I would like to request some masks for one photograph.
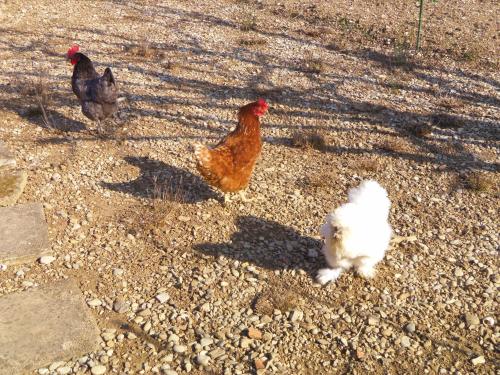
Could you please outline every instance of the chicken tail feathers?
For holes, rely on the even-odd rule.
[[[107,67],[104,72],[103,77],[105,80],[111,84],[115,84],[115,80],[111,70],[109,67]]]

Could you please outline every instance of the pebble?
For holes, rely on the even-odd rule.
[[[303,316],[303,312],[301,310],[295,309],[294,309],[290,315],[290,321],[293,322],[300,320],[302,320]]]
[[[61,375],[65,375],[69,374],[72,370],[71,368],[67,366],[62,366],[64,367],[60,367],[57,369],[57,373]]]
[[[410,338],[407,336],[402,336],[400,341],[402,346],[407,348],[411,346]]]
[[[478,356],[480,357],[473,358],[471,361],[474,366],[480,365],[485,363],[485,359],[484,356]]]
[[[196,356],[196,361],[199,365],[203,366],[207,366],[209,364],[210,358],[210,357],[206,355],[206,354],[202,352]]]
[[[115,268],[114,270],[113,268],[113,275],[116,276],[122,276],[124,272],[124,270],[119,268]]]
[[[129,311],[129,306],[127,302],[123,299],[122,298],[118,298],[114,301],[113,306],[113,310],[118,313],[125,313]]]
[[[101,365],[96,365],[91,368],[91,374],[94,375],[101,375],[106,373],[107,369],[105,366]]]
[[[60,362],[55,362],[50,365],[49,367],[49,371],[52,372],[56,370],[56,369],[65,365],[65,362],[59,361]]]
[[[163,374],[168,375],[178,375],[178,374],[175,370],[167,369],[166,370],[162,370]]]
[[[88,305],[92,307],[102,306],[100,305],[102,305],[102,301],[101,300],[96,298],[97,299],[93,299],[87,302]]]
[[[203,347],[208,346],[213,344],[213,339],[211,338],[202,338],[200,341],[200,345]]]
[[[47,265],[53,262],[56,258],[53,256],[43,256],[39,258],[39,262],[42,264]]]
[[[0,264],[0,271],[6,271],[8,267],[6,264]]]
[[[495,324],[495,319],[493,317],[489,316],[487,318],[486,316],[483,320],[484,323],[490,326],[494,326]]]
[[[468,328],[469,327],[476,326],[480,324],[480,321],[477,315],[472,313],[466,313],[465,316],[465,320]]]
[[[182,353],[186,352],[187,348],[186,346],[178,344],[175,344],[173,348],[174,352],[179,353],[179,354]]]
[[[47,368],[42,368],[38,369],[38,374],[41,375],[46,375],[50,373],[49,369]]]
[[[460,268],[456,268],[454,274],[457,277],[462,277],[464,274],[463,270]]]
[[[415,332],[416,328],[415,324],[412,322],[408,322],[410,323],[406,324],[405,329],[407,332],[411,333]]]
[[[259,339],[259,341],[262,337],[262,332],[259,330],[255,328],[252,327],[248,329],[248,337],[254,339]]]
[[[168,301],[170,297],[167,293],[161,293],[157,295],[156,294],[156,298],[159,303],[164,303]]]
[[[254,360],[254,365],[256,369],[256,370],[265,369],[265,365],[264,361],[258,358],[257,358],[255,359]]]

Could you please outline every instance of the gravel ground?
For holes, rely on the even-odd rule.
[[[436,373],[442,374],[493,373],[498,370],[498,172],[500,101],[495,12],[499,10],[494,1],[443,2],[428,4],[424,51],[416,56],[407,46],[414,41],[416,5],[401,1],[386,1],[381,5],[367,5],[365,1],[341,1],[333,7],[320,2],[226,1],[202,4],[191,1],[14,2],[0,2],[0,136],[15,153],[20,166],[28,170],[28,184],[20,202],[43,201],[55,258],[0,271],[0,295],[31,288],[65,277],[76,278],[102,329],[102,350],[39,370],[39,374],[93,373],[235,374]],[[330,209],[345,201],[347,189],[365,178],[375,178],[388,190],[393,204],[390,220],[398,236],[416,236],[416,240],[393,244],[373,281],[365,281],[349,271],[336,282],[320,288],[313,280],[318,269],[324,266],[318,229]],[[212,143],[234,126],[237,108],[262,95],[272,106],[263,120],[264,148],[249,189],[254,202],[220,205],[221,194],[205,185],[196,172],[191,146],[196,141]],[[68,47],[76,41],[101,70],[110,65],[127,100],[121,108],[122,124],[109,124],[102,134],[83,116],[70,88],[71,66],[63,59]],[[49,127],[44,122],[36,98],[45,102]]]

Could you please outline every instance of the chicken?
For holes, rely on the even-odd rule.
[[[391,204],[386,190],[375,181],[369,180],[362,182],[358,187],[350,189],[348,193],[348,202],[340,206],[327,216],[326,222],[321,228],[320,234],[325,240],[323,250],[327,263],[331,267],[319,270],[317,280],[321,284],[336,280],[342,272],[354,266],[359,274],[365,278],[372,278],[375,274],[375,265],[383,259],[391,239],[392,231],[388,218]]]
[[[97,122],[100,129],[100,121],[108,118],[116,113],[118,109],[118,99],[116,83],[110,68],[106,68],[103,75],[99,76],[94,67],[91,60],[85,55],[79,52],[79,45],[74,45],[67,51],[67,57],[71,62],[74,67],[71,83],[72,83],[72,90],[79,100],[81,105],[83,114],[90,119]]]
[[[200,173],[208,183],[224,192],[224,202],[229,201],[228,193],[240,191],[240,194],[247,187],[256,162],[261,153],[262,143],[260,129],[260,117],[265,114],[268,108],[268,104],[262,98],[257,101],[250,103],[239,109],[238,116],[238,124],[235,130],[230,133],[217,144],[213,149],[199,144],[195,145],[195,156],[197,160],[197,168]],[[241,195],[243,200],[246,200],[243,193]]]

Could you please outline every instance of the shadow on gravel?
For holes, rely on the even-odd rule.
[[[278,223],[253,216],[239,216],[236,221],[238,231],[231,235],[231,241],[227,243],[204,243],[195,245],[194,249],[204,254],[216,257],[222,255],[239,261],[252,263],[259,267],[272,270],[295,269],[304,269],[312,278],[323,265],[323,258],[318,256],[318,260],[313,260],[308,257],[308,250],[313,249],[320,255],[321,241],[301,235],[293,229]]]
[[[193,203],[217,197],[216,193],[198,176],[184,170],[157,160],[146,157],[133,157],[127,156],[124,160],[131,165],[140,168],[140,175],[135,180],[117,183],[110,183],[102,182],[100,185],[108,189],[121,192],[142,198],[163,199],[187,203]]]

